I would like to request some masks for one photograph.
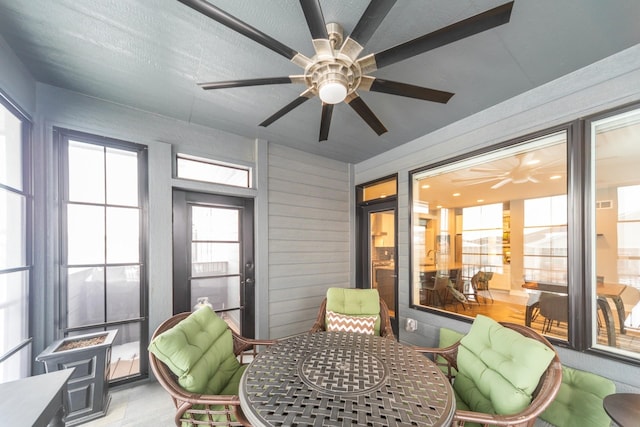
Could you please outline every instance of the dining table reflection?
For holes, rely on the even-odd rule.
[[[626,334],[625,325],[626,313],[622,295],[627,286],[622,284],[601,282],[596,285],[597,309],[601,311],[603,315],[609,346],[616,346],[616,327],[613,313],[608,302],[609,300],[613,302],[618,320],[619,330],[621,334]],[[540,297],[541,293],[548,293],[568,298],[568,289],[566,284],[551,283],[543,282],[528,281],[521,286],[531,293],[525,309],[525,325],[530,327],[535,314],[540,308]]]

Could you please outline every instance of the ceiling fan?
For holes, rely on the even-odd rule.
[[[322,108],[319,141],[327,140],[334,105],[344,101],[380,136],[388,131],[356,91],[372,91],[446,104],[454,94],[447,92],[378,78],[368,75],[376,70],[414,56],[507,23],[510,19],[513,1],[504,4],[422,36],[379,52],[359,57],[365,46],[397,0],[372,0],[349,36],[344,40],[342,28],[338,23],[325,23],[319,0],[299,0],[312,37],[315,54],[310,58],[300,53],[204,0],[178,0],[184,4],[227,27],[245,36],[283,56],[304,70],[303,74],[297,75],[204,83],[197,84],[206,90],[277,84],[303,84],[306,88],[298,97],[262,122],[260,126],[268,126],[309,99],[318,96],[322,102]]]
[[[454,182],[459,182],[472,184],[479,184],[499,181],[491,186],[491,189],[497,189],[509,183],[516,184],[530,183],[540,183],[539,175],[556,174],[555,169],[560,160],[551,161],[546,164],[535,158],[535,152],[519,153],[511,158],[504,159],[507,160],[515,159],[515,166],[507,170],[503,168],[472,168],[467,171],[472,172],[478,172],[486,175],[482,176],[451,180]]]

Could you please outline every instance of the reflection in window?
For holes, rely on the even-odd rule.
[[[549,335],[564,339],[568,337],[567,271],[567,131],[562,131],[462,161],[412,173],[413,212],[412,261],[412,302],[415,307],[442,310],[471,318],[480,313],[489,315],[497,320],[526,324]],[[565,296],[559,299],[540,297],[545,294]],[[549,283],[561,285],[557,288],[546,288]],[[555,306],[551,311],[548,306],[551,299]]]
[[[598,307],[597,313],[599,322],[595,322],[592,334],[594,342],[608,350],[637,358],[640,351],[640,301],[640,173],[637,168],[640,162],[640,109],[630,110],[591,121],[591,148],[594,153],[594,178],[592,184],[595,216],[594,227],[594,244],[595,263],[591,278],[592,286],[592,304]],[[613,336],[613,340],[601,340],[597,329],[608,327]]]
[[[524,200],[524,276],[526,282],[535,282],[556,283],[566,285],[567,281],[567,210],[566,195]]]

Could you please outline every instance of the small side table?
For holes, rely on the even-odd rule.
[[[605,397],[603,401],[603,405],[606,412],[616,424],[622,427],[630,427],[637,426],[640,419],[640,394],[630,393],[616,393]]]
[[[37,427],[56,426],[64,426],[64,395],[66,394],[67,382],[76,368],[72,368],[45,374],[29,377],[19,380],[0,384],[0,419],[3,425],[12,426],[32,426]]]

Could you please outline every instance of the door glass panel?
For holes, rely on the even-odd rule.
[[[370,235],[370,275],[372,282],[372,287],[376,289],[389,308],[392,317],[395,317],[395,296],[396,292],[395,287],[396,280],[395,265],[395,210],[389,210],[369,213]]]
[[[196,305],[201,297],[208,297],[208,301],[212,305],[214,310],[224,310],[236,308],[240,307],[240,300],[238,291],[239,283],[239,276],[232,277],[212,278],[194,279],[191,283],[191,300],[192,306]]]
[[[591,294],[593,311],[598,317],[593,319],[592,341],[609,351],[637,357],[640,352],[640,278],[640,176],[637,171],[640,160],[640,110],[636,109],[592,122],[591,137],[595,156],[593,186],[594,190],[595,234],[595,266],[591,280],[595,285]]]
[[[240,330],[240,314],[239,309],[241,305],[241,269],[242,247],[239,240],[240,234],[240,209],[235,209],[206,206],[193,205],[191,209],[192,232],[191,239],[191,272],[192,278],[190,282],[191,308],[206,301],[236,330]],[[230,310],[238,310],[236,316],[231,316]]]
[[[232,209],[197,206],[192,207],[192,240],[197,241],[239,241],[239,211]]]
[[[214,243],[192,242],[192,276],[196,277],[217,275],[240,274],[239,258],[240,252],[240,247],[239,243]]]
[[[67,319],[68,327],[76,327],[104,322],[104,308],[105,304],[104,295],[104,268],[100,267],[90,267],[88,268],[69,268],[67,278],[67,308],[68,314]]]

